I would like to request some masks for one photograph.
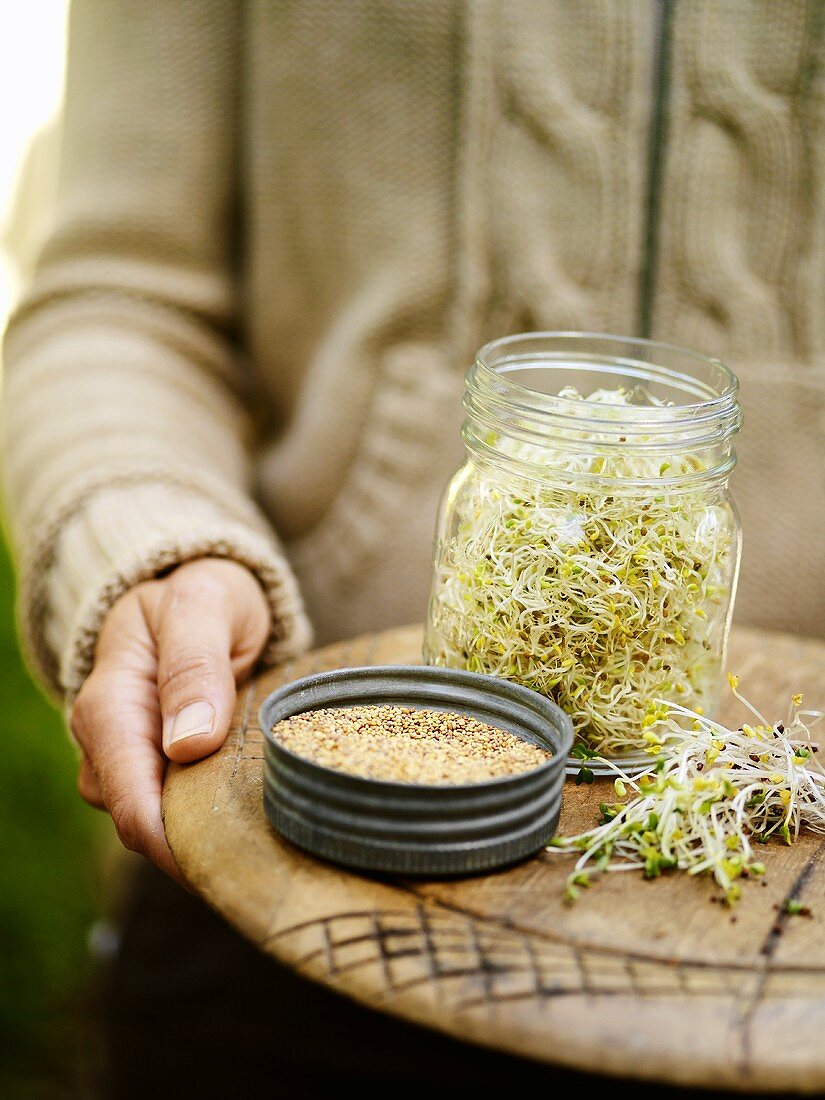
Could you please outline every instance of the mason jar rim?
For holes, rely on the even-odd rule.
[[[497,386],[506,391],[512,400],[523,408],[535,412],[561,412],[567,407],[581,414],[581,403],[578,399],[544,392],[517,381],[508,376],[512,370],[528,370],[538,366],[553,367],[553,360],[546,357],[557,354],[581,355],[581,361],[566,364],[571,367],[585,368],[587,364],[606,373],[639,372],[640,377],[656,376],[671,383],[682,381],[686,394],[704,388],[708,394],[699,400],[673,405],[628,405],[622,407],[622,413],[631,419],[678,420],[687,417],[694,419],[698,413],[712,416],[716,411],[723,412],[736,405],[739,385],[736,374],[718,358],[669,342],[597,332],[551,330],[513,334],[498,338],[483,345],[476,354],[475,367],[489,372],[495,377]],[[616,354],[616,349],[638,347],[660,352],[662,357],[684,359],[686,364],[700,364],[717,372],[722,384],[716,387],[698,377],[656,361],[655,357],[647,360]],[[530,343],[543,342],[559,346],[519,354],[519,349]],[[581,342],[582,350],[562,349],[563,342],[574,344]],[[584,351],[586,343],[603,346]],[[594,405],[594,420],[598,420],[598,406]]]
[[[742,424],[736,375],[720,361],[679,346],[658,341],[583,332],[538,332],[506,336],[482,346],[467,374],[463,404],[467,415],[461,432],[468,451],[480,459],[542,480],[552,468],[554,477],[584,478],[607,485],[638,486],[666,485],[669,490],[689,489],[699,483],[725,482],[737,460],[730,441]],[[532,388],[507,376],[509,372],[532,368],[568,373],[579,388],[584,389],[576,375],[584,371],[603,376],[595,388],[616,389],[637,383],[656,387],[647,402],[622,404],[593,401]],[[636,455],[658,470],[655,479],[646,474],[612,474],[607,479],[594,472],[566,472],[555,462],[548,464],[541,451],[549,446],[553,452],[568,454],[573,462],[599,456]],[[666,473],[674,454],[702,455],[704,468]],[[535,450],[519,453],[501,442],[506,439]],[[698,399],[679,405],[669,401],[671,393]],[[635,348],[638,358],[623,353]],[[685,364],[695,365],[691,373]]]

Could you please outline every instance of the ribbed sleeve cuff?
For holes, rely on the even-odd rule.
[[[254,573],[268,599],[272,614],[272,630],[262,660],[275,664],[305,651],[311,641],[311,630],[302,605],[297,583],[278,543],[252,507],[229,508],[192,488],[173,484],[151,483],[99,488],[64,520],[47,557],[33,564],[29,579],[24,577],[21,605],[21,627],[37,670],[54,693],[72,698],[91,670],[98,631],[110,607],[127,589],[176,565],[205,556],[221,557],[240,562]]]

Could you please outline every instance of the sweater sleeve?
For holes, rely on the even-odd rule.
[[[268,658],[281,659],[307,646],[309,630],[295,582],[276,538],[249,497],[253,407],[235,340],[237,281],[233,271],[240,2],[225,0],[73,0],[60,178],[54,220],[33,279],[10,323],[4,347],[4,461],[9,519],[20,567],[20,624],[32,659],[44,682],[58,693],[75,693],[92,666],[97,629],[110,606],[128,587],[195,556],[214,555],[237,559],[255,572],[270,600],[273,622]]]

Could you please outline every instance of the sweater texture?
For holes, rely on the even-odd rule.
[[[112,602],[133,584],[200,554],[232,557],[253,569],[272,603],[273,628],[268,657],[276,661],[307,647],[312,623],[319,642],[424,617],[434,517],[439,494],[460,457],[462,376],[479,344],[511,331],[575,329],[662,338],[722,358],[740,375],[746,422],[734,484],[746,531],[738,620],[821,635],[825,628],[825,8],[816,0],[690,0],[415,0],[74,0],[58,197],[36,270],[7,331],[4,405],[7,502],[20,565],[22,630],[42,680],[70,698],[91,669],[97,631]]]

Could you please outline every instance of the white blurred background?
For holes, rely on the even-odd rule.
[[[97,1094],[87,1087],[97,1069],[83,1015],[107,899],[103,866],[104,819],[81,802],[76,793],[77,758],[63,727],[62,716],[39,695],[23,667],[14,625],[14,581],[2,531],[4,516],[0,500],[0,944],[0,1099],[54,1100]],[[57,166],[56,122],[63,93],[68,0],[0,0],[0,335],[20,286],[20,269],[31,269],[50,220]]]
[[[31,163],[32,172],[22,173],[33,138],[54,120],[60,110],[65,70],[66,22],[68,0],[1,0],[0,5],[0,331],[4,329],[6,319],[17,292],[18,278],[15,264],[10,259],[9,250],[23,249],[26,262],[36,247],[40,221],[37,212],[48,206],[53,180],[53,148],[37,164]],[[10,224],[11,207],[18,193],[21,208],[26,210],[24,240]]]

